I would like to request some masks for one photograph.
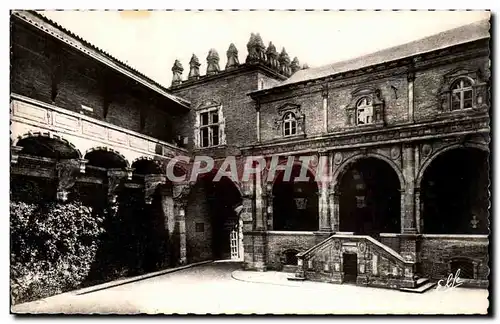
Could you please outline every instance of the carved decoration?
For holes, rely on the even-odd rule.
[[[144,183],[145,187],[144,186],[145,196],[145,203],[147,204],[151,204],[152,202],[153,197],[152,197],[156,190],[159,185],[167,183],[166,182],[166,177],[165,175],[155,174],[145,175]]]
[[[341,164],[343,160],[343,156],[341,152],[336,152],[334,155],[334,163],[337,165]]]
[[[290,66],[291,70],[292,75],[301,69],[300,64],[300,63],[297,57],[294,57],[293,61],[292,61]]]
[[[20,151],[21,153],[22,148],[23,147],[15,146],[11,146],[11,164],[16,164],[18,161]]]
[[[462,78],[466,78],[472,81],[472,90],[473,92],[472,109],[486,109],[489,105],[488,82],[489,79],[488,72],[484,73],[480,67],[457,67],[444,75],[441,84],[440,90],[438,94],[438,101],[441,112],[447,112],[451,111],[451,93],[453,84],[458,80]]]
[[[127,172],[123,170],[119,169],[108,169],[107,173],[108,179],[108,201],[112,204],[116,203],[117,197],[116,192],[118,188],[122,182],[127,176]]]
[[[231,43],[226,53],[227,55],[227,60],[226,69],[229,69],[237,67],[239,64],[238,54],[238,50],[237,49],[233,43]]]
[[[80,165],[78,160],[73,159],[63,160],[56,163],[56,170],[58,179],[57,194],[57,198],[60,200],[65,201],[67,200],[68,190],[72,188],[76,181],[76,176],[80,169]]]
[[[255,35],[256,34],[252,33],[251,34],[248,44],[247,42],[247,46],[248,54],[246,59],[246,63],[253,63],[258,61],[258,55],[256,50],[255,41]]]
[[[286,76],[290,76],[291,74],[290,59],[284,47],[282,50],[282,51],[279,56],[280,69],[280,73]]]
[[[176,59],[172,68],[173,75],[172,80],[172,86],[178,85],[182,83],[182,77],[183,67],[179,60]]]
[[[349,103],[346,107],[346,124],[349,126],[357,126],[357,117],[356,112],[358,103],[361,99],[366,98],[370,101],[373,108],[373,114],[372,118],[373,120],[371,124],[365,124],[368,125],[384,125],[384,109],[385,103],[381,96],[381,92],[378,88],[369,87],[359,88],[351,93],[351,99]]]
[[[266,51],[267,61],[267,65],[272,68],[276,70],[279,70],[280,67],[278,59],[278,53],[276,49],[276,48],[272,42],[270,42]]]
[[[341,244],[340,240],[335,240],[333,246],[335,251],[336,249],[336,251],[340,250],[341,246]]]
[[[278,117],[274,121],[275,129],[278,136],[283,136],[282,126],[283,128],[283,119],[286,113],[291,112],[293,113],[296,119],[297,125],[297,135],[301,135],[305,134],[305,116],[301,110],[301,106],[294,104],[288,103],[278,108]]]
[[[399,146],[393,146],[390,151],[390,155],[391,159],[395,160],[399,158],[401,153],[401,150]]]
[[[363,253],[365,252],[366,248],[366,246],[364,242],[359,242],[358,247],[359,251]]]
[[[422,153],[423,157],[427,157],[431,154],[433,149],[431,144],[427,144],[427,143],[422,146]]]
[[[214,49],[212,47],[209,52],[207,58],[207,75],[214,75],[220,72],[219,61],[219,56],[218,52]]]
[[[199,68],[201,64],[200,63],[198,57],[194,54],[193,54],[189,63],[190,67],[190,71],[188,77],[189,80],[195,80],[199,78],[200,76]]]

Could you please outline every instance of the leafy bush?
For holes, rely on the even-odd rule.
[[[102,226],[103,218],[93,215],[91,208],[85,206],[79,201],[64,204],[58,203],[50,203],[46,205],[31,204],[11,201],[10,207],[11,243],[11,294],[13,304],[42,298],[77,288],[87,276],[96,255],[99,235],[104,231]]]

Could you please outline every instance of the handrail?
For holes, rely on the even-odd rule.
[[[315,251],[319,249],[325,245],[329,242],[335,239],[343,239],[366,240],[375,245],[389,254],[393,257],[397,259],[405,264],[410,265],[414,264],[414,262],[406,260],[397,252],[371,237],[366,235],[352,235],[338,234],[334,234],[329,237],[311,248],[303,252],[297,254],[297,258],[304,258]]]

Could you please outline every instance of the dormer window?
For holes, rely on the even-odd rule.
[[[467,109],[473,107],[473,92],[472,83],[469,79],[465,78],[461,78],[453,83],[452,88],[451,86],[452,91],[451,98],[451,110]]]
[[[297,133],[297,121],[295,115],[291,112],[289,112],[284,115],[283,122],[283,135],[285,136],[289,136],[296,135]]]
[[[357,124],[360,125],[370,124],[373,123],[373,107],[371,99],[367,97],[364,97],[357,102],[356,108]]]

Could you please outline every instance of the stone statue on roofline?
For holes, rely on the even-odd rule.
[[[280,73],[286,76],[290,76],[291,75],[290,60],[290,59],[284,47],[282,50],[282,51],[279,56],[280,69]]]
[[[237,67],[239,64],[238,55],[238,51],[234,44],[232,43],[231,43],[228,50],[227,51],[227,60],[226,69],[229,69]]]
[[[200,74],[199,69],[200,65],[198,57],[194,54],[193,54],[189,63],[190,67],[190,71],[188,76],[188,80],[195,80],[199,78],[200,76]]]
[[[218,53],[214,48],[210,49],[209,53],[207,57],[207,75],[214,75],[220,72],[219,61],[219,57]]]
[[[272,42],[270,42],[266,51],[267,61],[267,65],[273,69],[279,71],[278,53],[276,49],[276,48]]]
[[[179,60],[176,59],[172,68],[173,75],[172,80],[172,86],[178,85],[182,83],[182,73],[184,69],[183,69],[182,65]]]

